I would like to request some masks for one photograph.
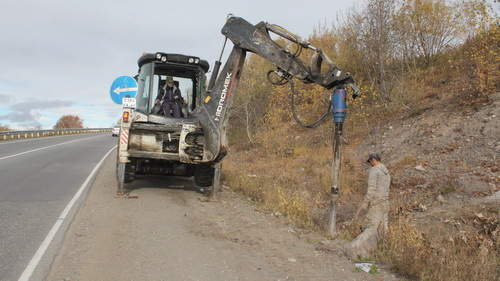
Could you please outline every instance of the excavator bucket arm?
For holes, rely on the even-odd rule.
[[[195,115],[198,119],[203,129],[205,136],[205,150],[202,162],[218,162],[226,155],[228,146],[226,135],[230,110],[244,63],[247,52],[254,53],[268,60],[276,66],[279,74],[288,79],[292,77],[306,83],[315,83],[331,90],[338,85],[349,84],[357,95],[358,91],[350,74],[338,68],[322,51],[311,46],[306,42],[301,41],[281,27],[262,22],[254,26],[240,17],[230,17],[222,29],[221,33],[233,42],[233,48],[221,72],[211,74],[216,76],[215,82],[202,101],[200,106],[196,110]],[[297,56],[276,43],[270,36],[271,32],[303,47],[315,50],[309,67]],[[322,71],[323,64],[327,65]]]

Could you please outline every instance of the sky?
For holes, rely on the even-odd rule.
[[[138,73],[137,61],[143,52],[157,52],[178,53],[197,56],[208,61],[212,66],[219,57],[224,41],[220,31],[229,13],[243,18],[253,24],[263,21],[279,25],[303,38],[307,38],[320,26],[331,27],[337,16],[354,5],[354,1],[336,0],[238,1],[210,0],[171,1],[167,0],[88,0],[84,1],[64,0],[2,0],[2,15],[0,19],[0,125],[9,126],[11,130],[51,129],[60,117],[66,115],[77,115],[83,120],[84,128],[108,128],[116,124],[121,115],[121,106],[113,102],[110,96],[110,87],[115,79],[123,75],[133,76]],[[225,53],[229,53],[232,45],[228,44]]]

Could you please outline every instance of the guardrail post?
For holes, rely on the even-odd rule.
[[[110,132],[112,128],[78,128],[74,129],[70,128],[71,129],[65,129],[39,130],[15,131],[10,131],[0,132],[0,140],[28,138],[32,138],[44,136],[67,135],[71,134],[92,133],[97,133]]]

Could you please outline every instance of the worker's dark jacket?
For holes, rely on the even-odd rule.
[[[178,102],[182,102],[182,98],[180,90],[176,87],[162,87],[158,93],[156,99],[162,101],[162,103],[173,103],[174,101]]]

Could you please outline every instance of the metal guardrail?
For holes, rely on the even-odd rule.
[[[14,139],[16,138],[20,139],[21,138],[33,138],[46,136],[61,135],[72,134],[87,133],[110,132],[112,128],[68,128],[70,129],[38,130],[16,131],[0,131],[0,140]]]

